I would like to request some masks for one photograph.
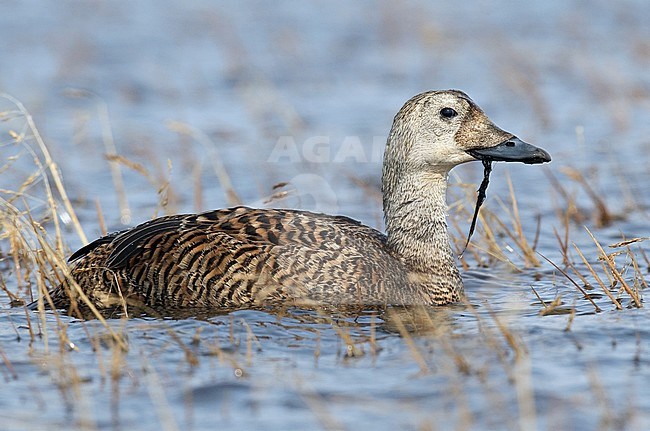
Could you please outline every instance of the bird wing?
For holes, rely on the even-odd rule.
[[[84,247],[73,255],[75,261],[87,255],[91,260],[94,249],[107,253],[103,267],[129,274],[130,292],[136,292],[150,303],[164,303],[171,299],[191,305],[209,303],[228,305],[235,305],[267,298],[326,298],[332,303],[331,294],[341,295],[341,286],[345,286],[341,300],[346,301],[363,294],[358,287],[380,283],[378,262],[391,261],[384,256],[370,256],[385,253],[385,237],[377,231],[346,217],[325,215],[293,210],[261,210],[242,207],[237,207],[196,214],[166,216],[146,222],[129,230],[103,237]]]

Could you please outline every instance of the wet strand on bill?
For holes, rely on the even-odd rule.
[[[474,212],[468,236],[467,241],[460,255],[461,258],[468,246],[475,229],[478,216],[479,210],[485,199],[486,195],[486,191],[489,184],[489,178],[492,168],[492,161],[488,159],[483,159],[482,163],[484,167],[484,176],[482,181],[478,190],[478,194]]]

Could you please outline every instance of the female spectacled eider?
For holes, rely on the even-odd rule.
[[[44,304],[73,311],[84,305],[79,290],[99,309],[141,304],[156,309],[194,307],[254,307],[269,304],[315,304],[352,305],[357,304],[442,305],[460,300],[463,295],[463,285],[448,238],[446,218],[446,193],[448,173],[456,165],[475,160],[518,162],[531,164],[549,162],[548,152],[524,142],[494,125],[474,102],[460,90],[426,92],[409,99],[395,116],[385,149],[382,179],[383,206],[386,230],[385,234],[349,218],[294,210],[237,207],[200,213],[160,217],[125,231],[109,234],[81,248],[70,257],[70,273],[76,283],[64,282],[50,292],[51,302],[45,297]]]

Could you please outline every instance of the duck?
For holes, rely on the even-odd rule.
[[[103,236],[77,250],[68,259],[68,278],[29,306],[35,310],[39,301],[47,307],[75,311],[91,305],[98,310],[143,305],[157,310],[199,308],[218,309],[263,307],[276,304],[305,305],[412,305],[439,306],[461,301],[464,297],[463,283],[448,236],[446,193],[450,170],[458,165],[473,161],[499,161],[538,164],[552,161],[549,153],[496,126],[467,94],[458,90],[436,90],[421,93],[409,99],[395,115],[385,146],[381,180],[385,233],[347,217],[288,209],[261,209],[242,206],[193,214],[181,214],[159,217],[129,229]]]

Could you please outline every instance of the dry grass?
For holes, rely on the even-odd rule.
[[[452,241],[456,250],[463,268],[467,269],[474,265],[467,259],[470,255],[475,266],[488,267],[498,262],[506,265],[516,272],[524,269],[539,267],[540,263],[535,252],[540,231],[541,220],[538,216],[536,233],[533,238],[528,238],[524,231],[514,187],[509,176],[505,177],[509,188],[509,203],[495,197],[501,210],[499,214],[488,206],[479,213],[479,223],[477,238],[473,239],[465,252],[461,254],[466,242],[466,235],[461,227],[460,220],[471,218],[471,206],[475,198],[473,185],[461,185],[461,189],[465,191],[465,196],[458,197],[454,196],[456,203],[452,205],[450,221],[452,229]],[[514,254],[518,258],[516,262],[509,257]]]
[[[480,209],[478,234],[459,258],[464,270],[473,266],[484,267],[503,265],[513,271],[520,272],[541,266],[540,256],[575,288],[581,299],[590,303],[596,313],[603,311],[604,305],[592,291],[594,285],[598,286],[614,307],[620,310],[627,306],[638,308],[643,307],[642,293],[647,288],[648,256],[642,245],[648,238],[623,239],[620,243],[609,245],[617,251],[608,253],[586,224],[590,223],[594,229],[601,229],[612,225],[616,221],[623,220],[624,216],[611,210],[604,194],[596,192],[591,180],[574,168],[559,168],[569,180],[577,183],[591,202],[591,207],[578,207],[576,193],[569,193],[564,185],[551,170],[545,170],[553,188],[563,201],[556,211],[557,221],[562,227],[561,234],[555,226],[553,230],[563,261],[556,263],[536,251],[542,225],[541,216],[537,217],[534,237],[527,237],[523,226],[531,221],[522,222],[514,187],[510,177],[506,176],[509,192],[509,201],[503,201],[497,195],[498,211],[489,206]],[[466,237],[461,221],[465,223],[471,218],[472,203],[475,198],[475,186],[460,184],[461,197],[454,195],[454,203],[451,208],[452,241],[459,255],[465,245]],[[593,244],[597,257],[596,261],[590,260],[571,238],[575,233],[575,228],[583,226]],[[565,314],[575,312],[565,306],[560,295],[548,304],[532,289],[542,306],[541,315]],[[626,183],[625,179],[620,179],[623,188]]]
[[[588,227],[584,224],[590,221],[596,229],[606,227],[623,218],[621,214],[615,214],[609,207],[602,193],[596,193],[584,175],[575,169],[565,168],[565,174],[580,185],[592,201],[593,207],[588,209],[579,209],[575,194],[570,194],[554,175],[547,171],[551,184],[565,202],[564,209],[557,209],[558,218],[564,229],[564,234],[560,235],[556,229],[555,234],[562,256],[562,264],[566,269],[561,269],[558,265],[545,258],[587,299],[591,302],[597,312],[601,310],[586,290],[592,290],[594,284],[598,286],[616,309],[622,310],[625,302],[629,301],[629,306],[639,308],[643,306],[642,291],[647,285],[646,277],[638,260],[640,258],[647,262],[646,254],[641,245],[647,238],[624,239],[622,242],[609,246],[621,250],[611,253],[606,252],[600,242]],[[571,222],[583,227],[594,245],[598,256],[598,265],[592,264],[578,245],[570,240]],[[583,267],[575,263],[571,248],[575,251]],[[567,272],[569,269],[580,281],[572,278]],[[617,263],[617,259],[626,261],[622,264]],[[632,285],[627,281],[631,280]]]

